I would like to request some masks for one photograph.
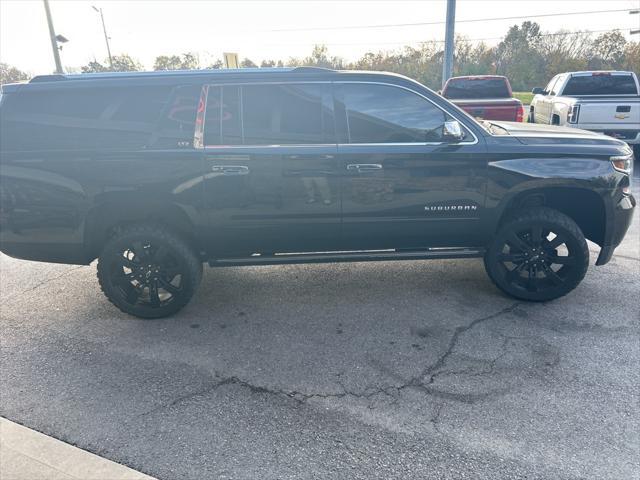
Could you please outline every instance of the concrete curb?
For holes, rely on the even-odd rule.
[[[0,479],[5,480],[143,480],[156,480],[151,477],[124,466],[98,456],[0,417]]]

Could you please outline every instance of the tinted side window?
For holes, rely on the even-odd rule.
[[[621,75],[598,74],[594,75],[574,76],[569,79],[563,93],[565,95],[634,95],[638,93],[636,87],[635,81],[631,75]]]
[[[205,145],[282,145],[335,143],[332,102],[329,84],[292,84],[268,85],[257,85],[210,87],[208,96],[205,123]]]
[[[565,77],[561,76],[559,76],[552,86],[550,91],[550,95],[557,95],[559,90],[561,86],[564,82]]]
[[[443,126],[446,119],[445,113],[430,102],[412,92],[396,87],[384,85],[362,84],[345,84],[340,87],[347,115],[347,124],[350,143],[397,143],[442,141]]]
[[[544,90],[547,92],[551,92],[553,87],[555,83],[558,79],[558,75],[557,75],[553,77],[546,86]]]
[[[8,128],[23,132],[19,145],[14,143],[15,149],[34,150],[54,150],[140,148],[147,144],[165,106],[172,87],[131,87],[109,88],[86,88],[58,88],[46,91],[23,91],[14,99],[12,111],[7,113]]]
[[[244,143],[248,145],[281,144],[318,144],[334,142],[332,133],[333,127],[333,120],[330,108],[330,93],[327,84],[302,84],[294,85],[285,84],[281,85],[259,85],[242,87]]]
[[[201,86],[183,86],[175,88],[170,100],[161,115],[157,130],[151,143],[155,148],[176,148],[193,147],[193,143],[195,128],[196,111],[201,92]]]
[[[242,145],[241,91],[240,86],[225,86],[223,87],[210,87],[208,92],[204,132],[204,139],[205,145]]]

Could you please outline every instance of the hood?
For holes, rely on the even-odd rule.
[[[575,144],[608,145],[617,146],[625,145],[624,142],[602,134],[581,129],[559,126],[550,125],[534,124],[519,122],[509,122],[491,121],[490,123],[501,129],[505,130],[507,135],[517,138],[521,143],[529,145],[538,144],[564,144],[566,143]]]

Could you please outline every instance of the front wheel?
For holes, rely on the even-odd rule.
[[[148,225],[140,225],[123,228],[107,242],[98,260],[98,279],[102,290],[111,303],[124,312],[138,317],[147,319],[164,317],[175,313],[188,303],[200,282],[202,275],[202,263],[187,243],[178,236],[160,226]]]
[[[485,267],[489,276],[496,286],[506,293],[516,298],[529,301],[546,301],[555,299],[565,295],[575,288],[585,276],[589,261],[589,253],[586,241],[579,227],[572,219],[558,211],[541,207],[522,212],[505,223],[499,230],[489,246],[484,258]]]

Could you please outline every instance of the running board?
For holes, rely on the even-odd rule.
[[[280,253],[269,255],[255,254],[249,257],[235,258],[221,258],[209,260],[209,266],[216,267],[233,266],[295,264],[322,263],[355,262],[439,259],[478,258],[484,255],[484,249],[452,248],[436,248],[424,250],[378,250],[354,251],[295,253]]]

